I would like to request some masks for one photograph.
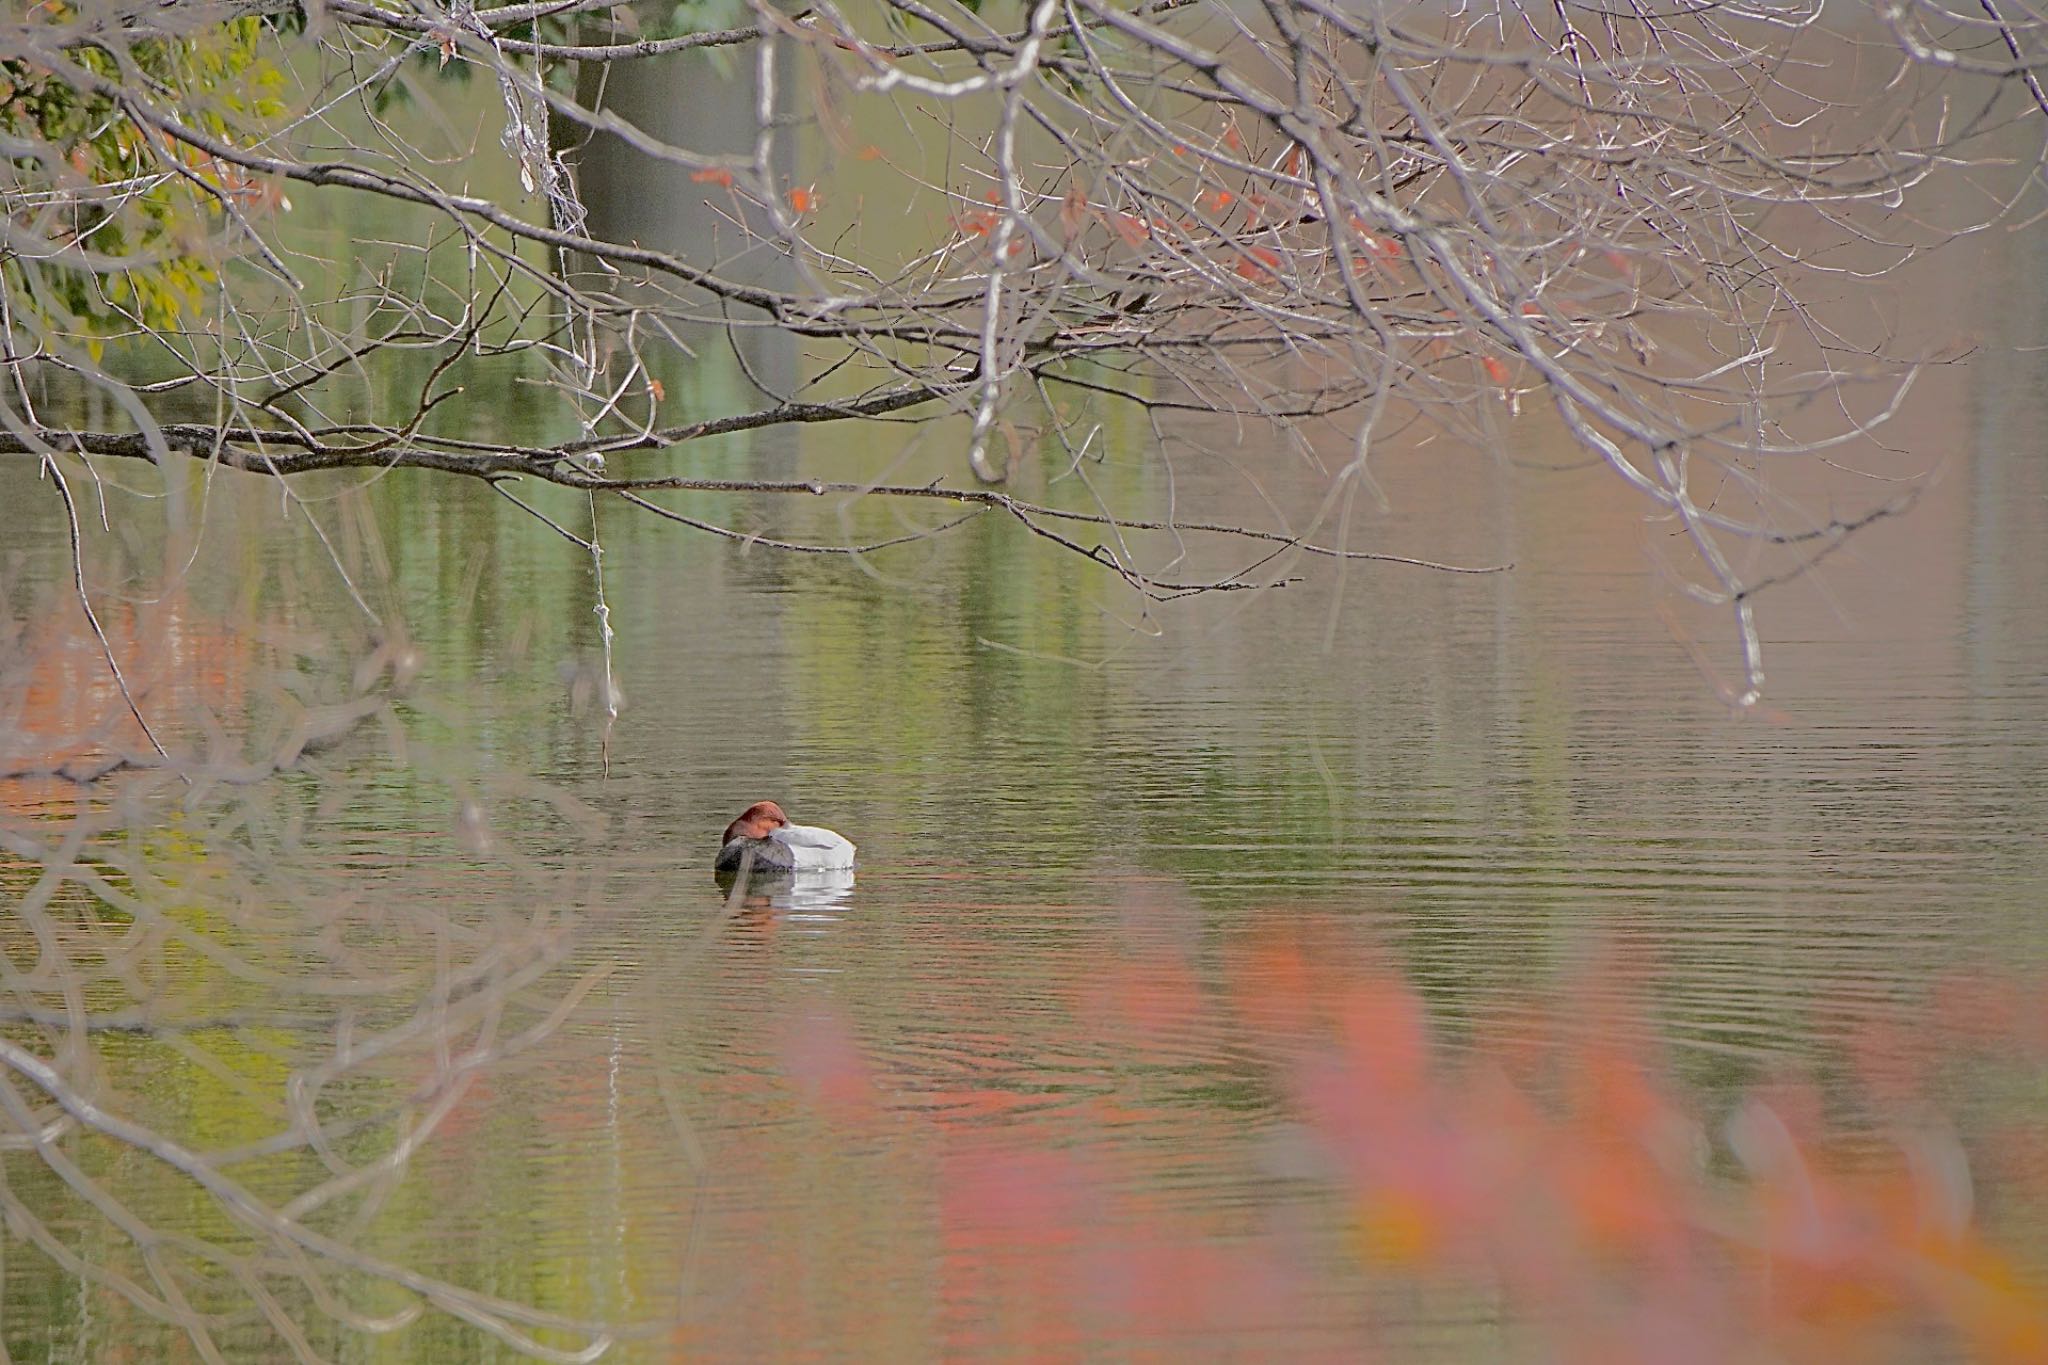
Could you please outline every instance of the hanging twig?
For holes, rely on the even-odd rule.
[[[65,507],[75,589],[78,602],[100,646],[102,654],[129,712],[152,748],[161,759],[169,755],[139,708],[110,642],[92,605],[86,582],[81,532],[75,504],[67,481],[54,456],[44,456],[42,466],[52,479]]]

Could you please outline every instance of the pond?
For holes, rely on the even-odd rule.
[[[177,517],[77,484],[94,606],[141,709],[179,762],[71,781],[108,750],[147,753],[78,604],[63,504],[30,465],[0,469],[7,562],[4,1011],[11,1135],[0,1169],[0,1345],[15,1359],[747,1359],[2030,1360],[2048,1357],[2048,779],[2048,501],[2039,252],[1987,236],[1918,284],[1929,312],[1992,319],[1869,458],[1925,478],[1918,501],[1762,601],[1769,684],[1762,707],[1732,711],[1722,628],[1690,614],[1634,497],[1533,416],[1500,419],[1497,451],[1411,441],[1375,454],[1378,505],[1324,523],[1353,547],[1500,573],[1294,556],[1286,586],[1155,602],[998,515],[865,557],[781,552],[598,505],[602,597],[587,553],[488,488],[415,474],[274,484],[194,473]],[[1311,523],[1342,455],[1269,448],[1223,426],[1155,434],[1108,419],[1089,460],[1031,463],[1032,492],[1179,519]],[[959,480],[959,430],[825,427],[716,444],[698,468],[733,475]],[[709,869],[724,824],[764,797],[860,845],[850,889],[722,888]],[[692,495],[667,504],[753,532],[821,544],[929,529],[942,518],[851,499]],[[1226,575],[1265,552],[1192,544],[1187,577]],[[519,492],[580,536],[593,510],[570,494]],[[508,388],[494,438],[546,419]]]

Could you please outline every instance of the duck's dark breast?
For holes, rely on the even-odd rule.
[[[772,839],[735,838],[729,841],[721,848],[715,863],[715,871],[738,871],[749,849],[753,852],[753,867],[758,871],[792,871],[795,865],[794,851]]]

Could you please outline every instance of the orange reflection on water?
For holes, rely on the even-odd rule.
[[[15,637],[0,643],[0,688],[7,696],[6,714],[0,717],[0,773],[37,778],[70,767],[89,774],[115,755],[148,753],[149,743],[129,703],[163,727],[186,721],[195,706],[214,718],[239,716],[246,708],[254,652],[248,633],[196,608],[187,593],[178,588],[141,602],[117,600],[98,602],[95,613],[104,642],[73,598],[36,613]],[[0,801],[10,810],[34,813],[53,792],[66,791],[65,783],[0,783]],[[122,670],[118,679],[107,661],[110,651]]]

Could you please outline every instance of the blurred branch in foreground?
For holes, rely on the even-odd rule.
[[[399,1332],[424,1314],[446,1315],[537,1359],[594,1360],[615,1330],[465,1285],[379,1250],[380,1213],[399,1195],[409,1166],[481,1077],[551,1036],[603,975],[564,967],[580,880],[499,838],[483,860],[484,823],[467,780],[451,779],[446,856],[474,891],[426,896],[420,878],[364,878],[366,859],[411,858],[388,825],[361,825],[353,772],[381,765],[419,773],[396,707],[419,664],[401,637],[360,647],[360,663],[338,676],[327,641],[284,643],[206,615],[178,591],[102,614],[162,742],[153,752],[70,597],[52,592],[55,611],[15,621],[0,654],[0,891],[0,1199],[16,1278],[33,1259],[98,1299],[92,1320],[139,1315],[183,1332],[200,1358],[334,1358],[343,1338]],[[565,796],[538,788],[520,792],[586,833],[596,818]]]

